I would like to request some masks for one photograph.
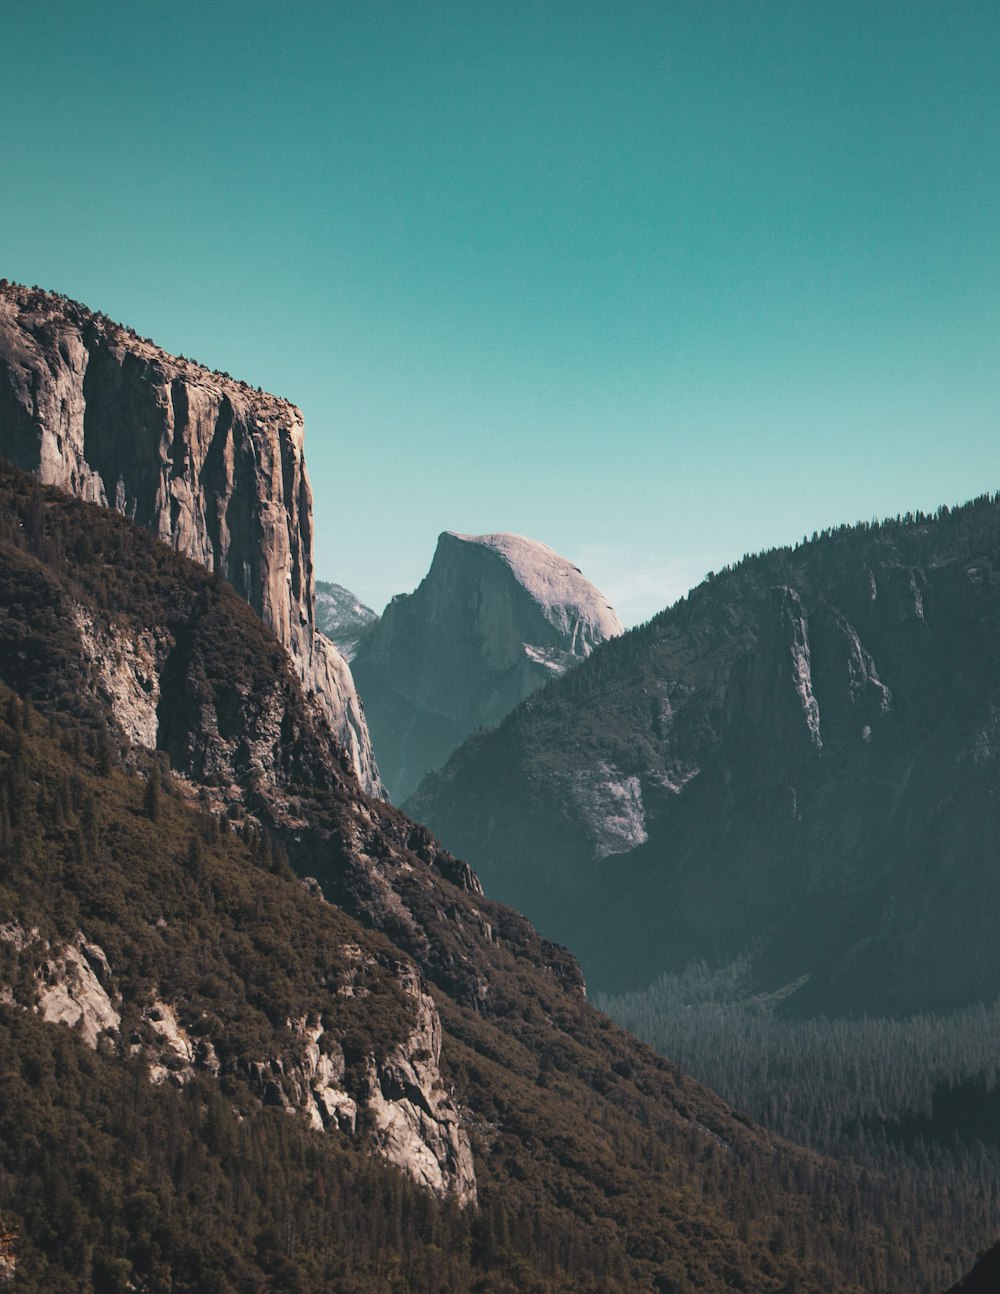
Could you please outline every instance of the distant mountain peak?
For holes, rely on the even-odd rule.
[[[538,540],[503,532],[476,536],[448,531],[441,533],[428,574],[413,593],[394,598],[360,646],[352,667],[364,703],[382,777],[398,802],[414,791],[426,773],[443,765],[454,749],[473,731],[500,723],[515,706],[552,678],[585,660],[597,645],[623,632],[621,622],[607,598],[569,560]]]
[[[619,635],[625,631],[615,609],[601,591],[585,577],[580,569],[545,543],[507,531],[475,536],[447,530],[439,538],[439,545],[450,540],[477,545],[496,553],[506,562],[517,580],[540,606],[549,622],[560,631],[572,633],[573,620],[593,626],[599,642]],[[588,638],[589,647],[572,654],[587,655],[592,644]]]
[[[352,661],[362,637],[380,618],[375,611],[361,602],[355,594],[340,584],[316,580],[316,623],[318,630],[331,640],[348,662]]]

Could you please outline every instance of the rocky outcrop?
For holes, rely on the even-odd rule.
[[[91,1047],[96,1047],[99,1037],[106,1032],[116,1035],[120,1028],[121,1018],[111,1001],[106,985],[110,980],[110,969],[103,951],[78,933],[74,940],[46,958],[36,974],[38,985],[37,1002],[39,1012],[46,1021],[79,1028],[84,1041]]]
[[[139,1033],[134,1038],[131,1048],[132,1054],[144,1054],[149,1062],[149,1078],[157,1086],[170,1078],[178,1086],[184,1086],[194,1074],[198,1051],[190,1036],[180,1023],[172,1005],[157,998],[142,1010]],[[201,1043],[203,1057],[209,1058],[209,1047],[214,1057],[214,1048],[206,1038]],[[217,1076],[219,1067],[216,1059],[215,1071]]]
[[[266,1090],[284,1104],[286,1100],[281,1080],[287,1079],[293,1091],[292,1103],[306,1112],[312,1125],[317,1129],[336,1128],[352,1136],[357,1132],[358,1103],[345,1089],[346,1064],[342,1046],[334,1040],[325,1043],[325,1030],[320,1020],[305,1018],[288,1022],[291,1031],[302,1040],[302,1060],[296,1065],[282,1068],[280,1079],[273,1064],[259,1068],[259,1082],[270,1083]],[[270,1070],[270,1080],[265,1077]]]
[[[290,1113],[304,1115],[316,1129],[358,1136],[364,1126],[374,1152],[411,1176],[417,1183],[464,1206],[476,1201],[476,1181],[471,1144],[440,1072],[442,1029],[438,1011],[413,964],[399,962],[387,969],[356,946],[343,948],[349,970],[336,992],[344,998],[369,991],[355,984],[361,971],[383,977],[389,970],[410,1023],[404,1039],[381,1054],[370,1052],[359,1065],[353,1093],[348,1091],[343,1046],[327,1034],[318,1017],[288,1021],[282,1053],[261,1060],[232,1055],[221,1062],[212,1039],[201,1030],[195,1039],[182,1023],[175,1005],[155,995],[142,1008],[129,1036],[129,1054],[146,1059],[150,1083],[184,1087],[199,1069],[217,1079],[228,1071],[242,1074],[265,1105],[280,1105]],[[95,1050],[102,1035],[120,1036],[122,1003],[105,952],[78,932],[70,942],[54,948],[34,930],[13,921],[0,925],[0,942],[11,948],[18,963],[27,962],[32,987],[30,1000],[20,1000],[11,985],[0,985],[0,1002],[32,1009],[47,1022],[73,1027],[87,1046]]]
[[[301,413],[294,405],[181,357],[172,356],[134,332],[57,295],[5,283],[0,286],[0,454],[47,483],[122,512],[180,552],[220,575],[253,607],[291,655],[305,683],[323,705],[365,788],[378,792],[379,784],[363,715],[348,668],[331,644],[316,640],[312,500],[303,452],[304,430]]]
[[[111,996],[111,974],[106,955],[99,946],[86,940],[80,931],[65,945],[54,948],[41,937],[37,929],[27,930],[15,921],[0,926],[0,941],[8,945],[18,957],[28,959],[33,985],[32,1001],[19,1004],[29,1006],[50,1023],[60,1023],[79,1030],[82,1039],[90,1048],[96,1048],[102,1034],[118,1035],[122,1019]],[[17,1001],[12,988],[6,985],[7,1000],[12,1003]]]
[[[440,1195],[452,1193],[460,1205],[476,1202],[476,1178],[470,1141],[452,1098],[446,1088],[440,1070],[442,1031],[438,1010],[416,975],[404,972],[400,982],[414,1005],[415,1024],[404,1044],[395,1046],[381,1062],[371,1057],[367,1070],[368,1086],[367,1103],[376,1127],[376,1144],[384,1157],[408,1172],[416,1181]]]
[[[462,1206],[476,1202],[476,1179],[471,1144],[440,1070],[442,1027],[437,1008],[412,964],[398,962],[393,969],[393,983],[402,991],[404,1004],[412,1022],[405,1038],[382,1054],[369,1052],[356,1067],[361,1076],[350,1092],[343,1046],[328,1036],[319,1018],[288,1020],[288,1029],[299,1042],[299,1056],[244,1063],[242,1067],[265,1102],[305,1113],[314,1127],[356,1135],[361,1123],[369,1128],[375,1152],[439,1196],[450,1196]],[[351,969],[336,990],[341,998],[366,992],[357,981],[361,973],[376,968],[376,962],[359,947],[344,947]]]
[[[370,1129],[375,1152],[439,1196],[452,1196],[460,1206],[476,1202],[476,1180],[471,1143],[440,1071],[442,1030],[439,1012],[412,965],[398,964],[396,982],[405,995],[414,1022],[404,1041],[393,1045],[384,1056],[371,1052],[360,1061],[360,1083],[349,1093],[343,1047],[328,1038],[319,1019],[288,1021],[290,1031],[302,1042],[300,1058],[251,1062],[243,1067],[265,1102],[304,1112],[315,1128],[338,1130],[353,1137],[359,1130],[359,1120]],[[338,989],[339,994],[353,996],[354,985],[349,981]],[[356,964],[366,959],[359,948],[354,950]]]
[[[364,604],[349,590],[338,584],[316,580],[316,627],[333,643],[347,662],[352,660],[363,637],[379,620],[378,614]]]
[[[596,645],[623,632],[621,623],[607,599],[570,562],[542,543],[507,533],[476,536],[442,533],[428,574],[413,594],[396,596],[359,646],[353,667],[385,784],[395,802],[403,802],[428,771],[443,765],[452,751],[475,729],[495,726],[523,699],[588,656]]]

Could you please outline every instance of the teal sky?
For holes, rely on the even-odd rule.
[[[990,3],[829,0],[492,1],[352,0],[339,3],[0,3],[1,275],[65,292],[179,351],[297,401],[306,415],[308,461],[316,500],[318,575],[343,582],[376,608],[422,578],[440,530],[513,530],[545,541],[576,561],[612,598],[627,624],[647,618],[715,566],[834,523],[955,502],[1000,486],[1000,9]]]

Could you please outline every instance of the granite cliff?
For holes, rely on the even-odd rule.
[[[0,286],[0,454],[38,478],[89,501],[113,507],[175,549],[230,582],[290,653],[306,686],[325,709],[362,782],[370,791],[380,789],[364,716],[349,669],[333,645],[316,632],[312,497],[304,460],[302,415],[294,405],[181,357],[171,356],[152,342],[64,297],[3,282]]]
[[[396,596],[360,644],[353,662],[354,676],[363,699],[381,772],[394,801],[403,802],[429,770],[440,767],[464,738],[479,728],[496,726],[517,703],[588,656],[596,645],[623,632],[620,621],[605,597],[571,563],[540,542],[509,534],[474,536],[446,532],[440,536],[429,572],[413,594]]]
[[[513,903],[580,957],[590,983],[611,990],[640,987],[701,959],[715,966],[752,953],[765,986],[798,985],[787,1006],[805,1011],[946,1010],[1000,992],[1000,957],[990,930],[1000,895],[993,859],[1000,834],[997,788],[1000,700],[1000,501],[987,496],[964,508],[831,532],[801,546],[752,557],[710,579],[647,625],[597,649],[586,663],[522,704],[496,731],[472,737],[406,806],[476,867],[488,893]]]

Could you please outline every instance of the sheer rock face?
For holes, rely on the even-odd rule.
[[[367,731],[348,668],[329,642],[316,643],[312,497],[304,462],[302,414],[293,405],[167,352],[82,306],[50,294],[9,285],[0,289],[0,453],[42,480],[92,502],[117,508],[180,552],[228,580],[289,651],[306,685],[323,704],[366,789],[378,791],[379,785]]]
[[[597,644],[623,632],[620,620],[604,596],[569,561],[537,541],[510,534],[471,536],[447,532],[441,535],[430,570],[414,594],[396,596],[360,645],[353,666],[386,785],[397,803],[409,796],[427,772],[444,764],[451,752],[475,729],[497,725],[517,704],[547,682],[586,658]]]

